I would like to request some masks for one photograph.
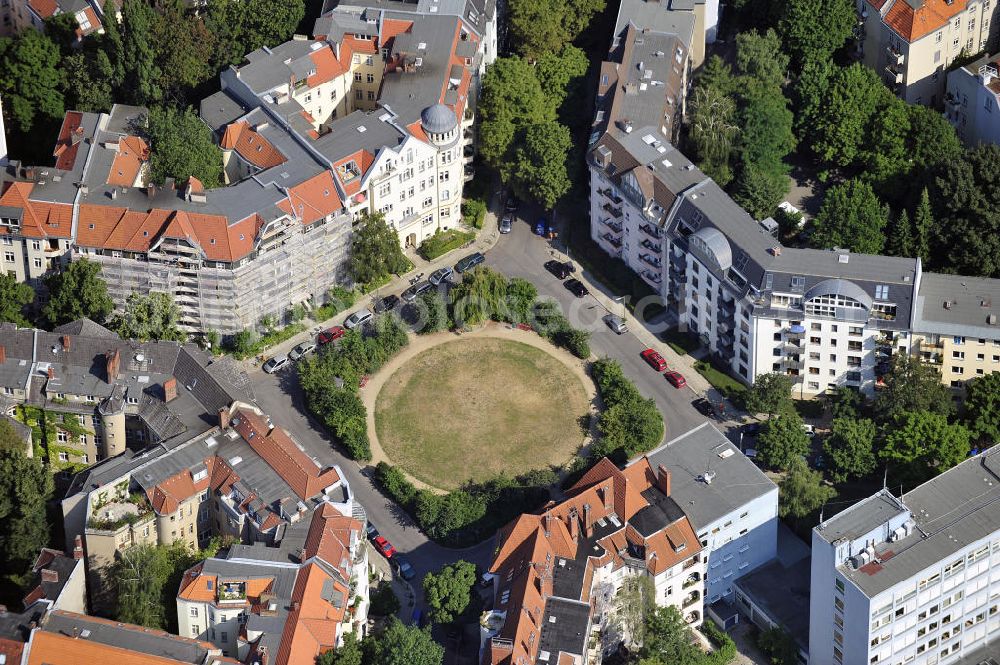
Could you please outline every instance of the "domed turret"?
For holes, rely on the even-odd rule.
[[[442,104],[438,103],[424,109],[421,114],[421,125],[424,131],[430,135],[444,135],[454,130],[458,123],[454,112],[448,107]]]

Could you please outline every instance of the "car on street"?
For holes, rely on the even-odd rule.
[[[558,279],[562,280],[567,278],[574,272],[574,268],[572,264],[568,262],[564,262],[553,260],[545,262],[544,267]]]
[[[410,303],[414,302],[420,295],[432,289],[433,287],[429,281],[423,281],[408,288],[403,292],[402,297],[405,302]]]
[[[307,341],[308,342],[303,342],[297,345],[289,352],[288,356],[289,360],[295,362],[301,359],[308,354],[314,351],[316,347],[314,343]]]
[[[341,326],[335,326],[320,332],[318,336],[318,344],[323,345],[328,344],[341,338],[346,334],[346,329]]]
[[[354,313],[347,318],[344,323],[344,327],[348,330],[361,326],[371,320],[375,315],[367,308]]]
[[[639,354],[647,363],[657,371],[660,372],[664,371],[667,367],[666,362],[660,353],[651,348],[647,348]]]
[[[500,234],[507,234],[512,231],[513,217],[512,213],[504,215],[499,224],[499,230],[498,228]]]
[[[618,335],[623,334],[629,330],[624,320],[619,316],[612,314],[607,314],[603,319],[607,326]]]
[[[278,371],[288,364],[289,360],[286,355],[278,355],[270,358],[265,361],[262,368],[265,373],[272,374]]]
[[[666,372],[665,375],[666,380],[674,387],[679,389],[686,386],[686,380],[682,374],[676,371],[671,370]]]
[[[509,196],[506,200],[504,207],[504,210],[509,213],[515,212],[519,209],[520,203],[518,199],[513,196]]]
[[[382,555],[389,559],[391,559],[396,553],[395,548],[389,543],[385,537],[379,535],[374,538],[372,542]]]
[[[581,298],[590,294],[585,285],[577,279],[573,278],[564,282],[564,286],[577,297]]]
[[[459,273],[465,272],[484,262],[486,257],[478,251],[463,258],[456,263],[455,267],[455,271]]]
[[[815,436],[815,428],[812,424],[802,424],[802,428],[806,434],[807,437],[812,438]]]
[[[429,280],[431,285],[437,286],[446,281],[454,272],[451,267],[444,267],[438,269],[431,273]]]
[[[762,423],[750,423],[743,426],[742,431],[745,436],[755,436],[761,431],[762,427]]]
[[[692,405],[698,412],[707,417],[715,417],[715,411],[713,405],[705,398],[698,398],[692,402]]]
[[[409,581],[415,577],[416,573],[408,559],[401,555],[397,555],[393,559],[399,575],[405,580]]]
[[[374,306],[374,313],[382,313],[390,311],[396,308],[400,301],[399,296],[393,295],[388,295],[375,301]]]
[[[366,528],[366,534],[369,539],[373,541],[381,535],[375,526],[372,523],[368,522]]]

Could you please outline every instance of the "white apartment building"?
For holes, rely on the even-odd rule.
[[[945,99],[945,115],[965,144],[971,146],[1000,143],[1000,78],[997,55],[985,55],[976,61],[950,71],[947,77],[947,93]]]
[[[1000,633],[1000,558],[1000,451],[991,450],[969,459],[898,498],[885,489],[819,524],[813,531],[810,612],[809,665],[867,664],[912,665],[956,663],[969,656],[997,652]]]
[[[684,511],[696,532],[705,562],[704,594],[706,607],[718,601],[733,602],[733,582],[775,558],[777,541],[778,505],[778,487],[744,455],[711,423],[707,422],[650,452],[644,458],[655,468],[662,467],[670,471],[670,495]]]

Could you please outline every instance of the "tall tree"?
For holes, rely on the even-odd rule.
[[[1000,146],[984,145],[941,163],[933,172],[935,176],[930,192],[930,200],[934,201],[935,223],[931,233],[930,253],[934,267],[961,274],[988,277],[1000,277]]]
[[[643,644],[638,654],[640,658],[651,659],[650,662],[674,665],[695,665],[702,660],[702,653],[695,643],[681,614],[675,606],[658,607],[649,615],[644,633],[645,637]]]
[[[222,153],[213,141],[211,131],[191,108],[180,109],[169,106],[151,108],[145,129],[150,145],[150,180],[160,185],[170,176],[178,182],[184,182],[191,176],[197,177],[206,187],[218,186],[222,181]]]
[[[547,52],[541,55],[535,65],[535,75],[542,89],[553,108],[559,108],[565,100],[581,82],[588,69],[589,63],[585,52],[571,44],[567,44],[559,52]]]
[[[35,295],[34,290],[27,284],[18,282],[13,275],[3,272],[0,276],[0,322],[6,322],[13,323],[20,327],[30,327],[30,323],[24,314],[25,308],[33,302]]]
[[[186,99],[188,92],[215,74],[210,64],[215,44],[214,34],[209,31],[201,19],[189,15],[187,4],[181,0],[158,0],[158,15],[153,27],[153,35],[157,48],[157,60],[161,69],[158,83],[167,99]]]
[[[846,167],[852,164],[862,150],[866,134],[879,103],[889,92],[875,71],[859,62],[847,67],[834,70],[825,94],[821,112],[816,113],[813,118],[812,149],[820,158],[838,167]]]
[[[791,404],[792,380],[790,376],[780,373],[769,373],[758,376],[747,393],[745,401],[745,407],[749,414],[758,414],[763,413],[772,416],[787,409]]]
[[[789,178],[785,173],[756,165],[751,163],[743,165],[737,178],[733,195],[733,199],[748,212],[757,219],[762,219],[772,214],[777,206],[788,192]]]
[[[931,107],[920,104],[905,104],[908,112],[911,130],[910,141],[910,158],[916,166],[930,166],[942,161],[958,157],[965,151],[955,129],[943,115]]]
[[[784,12],[779,23],[778,29],[783,39],[783,46],[795,62],[801,63],[813,60],[827,60],[848,41],[857,20],[856,8],[849,0],[788,0],[784,5]]]
[[[52,328],[82,318],[88,318],[102,324],[114,309],[113,301],[108,294],[107,285],[101,277],[101,269],[100,264],[84,259],[70,263],[66,268],[49,276],[45,281],[49,292],[49,301],[42,307],[42,313]]]
[[[781,37],[773,30],[769,29],[763,33],[753,30],[738,34],[736,40],[737,51],[736,56],[736,68],[738,73],[757,80],[767,91],[783,87],[788,69],[789,59],[782,49]]]
[[[830,458],[832,473],[835,481],[842,482],[852,477],[862,477],[874,472],[876,464],[875,444],[876,428],[871,420],[840,417],[833,420],[831,434],[823,443],[824,450]]]
[[[92,53],[75,53],[64,58],[61,64],[64,74],[64,93],[67,105],[76,110],[88,112],[109,112],[114,102],[112,85],[113,67],[106,51],[102,49],[94,49]]]
[[[114,317],[109,326],[124,339],[135,339],[140,341],[163,340],[183,341],[187,338],[178,327],[180,312],[171,295],[167,293],[152,292],[146,296],[136,293],[130,294],[126,300],[124,310]]]
[[[766,422],[758,438],[758,453],[763,463],[770,468],[785,470],[790,468],[794,461],[809,453],[809,439],[804,430],[802,420],[794,410],[786,410],[785,412]]]
[[[793,83],[792,92],[793,106],[795,110],[794,129],[797,137],[802,144],[812,146],[816,138],[814,134],[815,125],[823,109],[827,91],[836,68],[832,61],[825,59],[808,59],[801,65],[801,73]]]
[[[52,474],[36,459],[25,457],[23,448],[0,448],[0,559],[5,562],[4,568],[12,573],[25,572],[40,550],[48,541],[48,527],[46,515],[46,503],[52,496],[54,489]]]
[[[476,564],[460,560],[452,564],[444,566],[439,573],[426,573],[422,584],[426,601],[431,611],[431,619],[436,623],[451,623],[464,613],[468,607],[472,597],[472,590],[476,582]]]
[[[878,421],[882,424],[893,422],[898,416],[911,412],[923,411],[948,416],[955,410],[949,387],[941,383],[941,376],[937,368],[907,354],[896,354],[889,372],[883,378],[885,385],[879,392],[874,404],[874,408]]]
[[[915,257],[915,245],[913,237],[913,227],[907,212],[904,208],[894,219],[887,234],[885,252],[893,256],[906,257]]]
[[[963,404],[965,422],[978,440],[987,443],[1000,442],[1000,373],[994,372],[971,379],[965,384],[966,394]]]
[[[815,220],[811,243],[818,248],[845,248],[857,253],[881,254],[885,240],[883,232],[888,220],[888,207],[880,203],[870,184],[857,180],[851,180],[828,190]]]
[[[796,142],[792,129],[793,114],[788,107],[788,101],[777,86],[761,84],[750,82],[742,91],[742,128],[739,144],[740,153],[744,164],[751,164],[772,173],[786,174],[788,170],[782,161],[795,148]]]
[[[59,68],[60,53],[57,44],[36,30],[25,30],[17,38],[0,38],[0,92],[3,96],[4,108],[12,122],[13,128],[24,133],[30,132],[37,121],[46,121],[61,118],[64,111],[64,98],[62,92],[62,74]]]
[[[442,665],[445,650],[432,638],[429,630],[405,625],[393,617],[384,632],[373,640],[372,657],[369,662],[384,665]]]
[[[122,21],[121,28],[122,44],[122,59],[124,70],[124,84],[123,91],[130,96],[131,101],[139,105],[148,105],[158,103],[164,94],[159,84],[161,72],[157,58],[157,51],[154,41],[154,31],[159,17],[153,8],[144,0],[124,0],[122,7]]]
[[[695,88],[711,88],[723,95],[731,95],[738,92],[737,81],[729,64],[718,55],[711,55],[697,73],[695,80]]]
[[[506,172],[505,179],[511,181],[516,191],[525,198],[530,198],[538,202],[545,210],[552,210],[558,201],[569,189],[571,185],[567,170],[567,161],[572,142],[569,130],[566,126],[554,121],[529,126],[525,130],[517,148],[512,162],[501,169],[502,173]]]
[[[101,41],[102,50],[106,52],[111,66],[109,82],[112,87],[116,89],[123,84],[125,75],[124,49],[121,31],[121,26],[118,19],[118,8],[114,0],[105,0],[102,13],[105,32]]]
[[[899,415],[884,431],[884,443],[880,453],[881,458],[901,466],[900,475],[914,481],[920,481],[930,476],[942,473],[965,459],[970,449],[971,430],[960,424],[951,425],[945,416],[925,411],[912,411]]]
[[[916,209],[913,220],[914,232],[914,243],[915,255],[921,258],[925,266],[931,262],[930,249],[930,240],[932,231],[934,227],[934,222],[930,204],[928,189],[925,187],[922,191],[919,203]]]
[[[859,152],[859,162],[865,166],[864,178],[878,189],[883,190],[896,185],[896,181],[907,174],[911,167],[911,151],[907,140],[911,130],[907,104],[900,99],[889,95],[884,95],[876,107],[875,116],[879,120],[870,125],[864,145]]]
[[[513,0],[509,5],[509,21],[512,39],[510,40],[520,54],[530,59],[538,59],[546,53],[558,52],[566,45],[573,41],[590,22],[593,16],[605,8],[605,0]]]
[[[363,659],[364,655],[361,643],[354,632],[344,633],[343,644],[319,656],[316,661],[316,665],[363,665]]]
[[[480,152],[485,160],[495,167],[500,168],[508,157],[516,135],[528,126],[555,119],[555,108],[543,90],[530,63],[518,57],[498,58],[488,69],[484,78],[482,95],[477,110],[480,120]]]
[[[818,509],[837,494],[834,488],[824,483],[821,472],[811,470],[801,457],[797,457],[792,460],[787,474],[780,484],[779,503],[779,516],[784,517],[790,516],[798,518],[805,517]]]
[[[271,0],[249,0],[243,3],[243,18],[241,22],[243,30],[243,51],[240,56],[263,47],[282,43],[292,38],[295,31],[305,14],[305,0],[284,0],[278,3]]]
[[[595,446],[594,453],[611,457],[614,461],[623,462],[639,454],[650,450],[660,443],[664,434],[663,419],[654,400],[637,395],[607,408],[601,413],[598,423],[598,429],[602,436]]]
[[[699,83],[695,88],[690,102],[689,121],[689,137],[694,147],[700,168],[721,186],[727,185],[732,179],[730,160],[739,129],[735,122],[736,108],[734,99],[719,87],[706,83]]]
[[[614,602],[614,610],[618,628],[627,645],[636,646],[643,645],[646,625],[656,607],[656,592],[651,579],[645,575],[626,576],[615,595]]]

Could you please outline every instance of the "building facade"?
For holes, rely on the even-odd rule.
[[[945,115],[965,144],[971,146],[1000,143],[1000,77],[996,55],[985,55],[976,61],[949,71],[947,78],[947,93],[945,99]]]
[[[878,72],[889,87],[905,101],[938,107],[944,103],[948,68],[957,57],[985,51],[995,45],[998,27],[996,23],[997,4],[989,0],[859,0],[859,48],[864,62]]]
[[[1000,519],[994,505],[1000,495],[1000,453],[994,450],[969,459],[898,498],[886,489],[821,523],[813,530],[810,613],[809,662],[813,665],[848,663],[901,664],[956,663],[969,656],[995,652],[1000,628],[1000,579],[995,572],[1000,561]]]

